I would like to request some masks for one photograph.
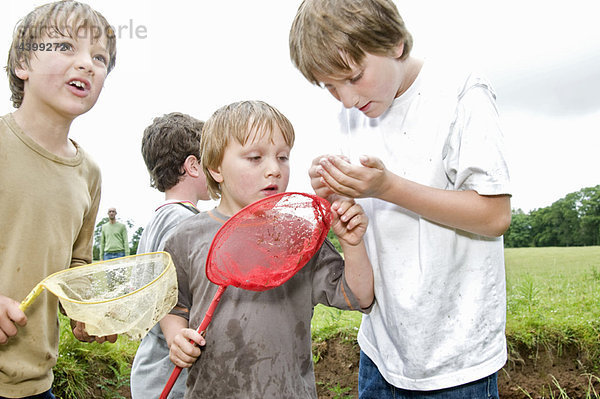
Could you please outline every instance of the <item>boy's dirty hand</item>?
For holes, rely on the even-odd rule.
[[[337,194],[351,198],[380,197],[387,189],[389,174],[382,161],[378,158],[364,155],[360,157],[361,165],[354,165],[342,157],[333,155],[320,158],[319,164],[316,168],[316,173],[320,176],[318,185],[327,187],[327,188]]]
[[[201,349],[197,346],[205,346],[205,339],[197,331],[187,328],[183,328],[174,338],[170,347],[170,360],[177,366],[183,368],[191,367],[201,353]]]
[[[340,241],[343,241],[350,245],[357,245],[361,242],[368,225],[368,219],[364,212],[363,208],[350,199],[341,199],[335,201],[331,207],[334,218],[332,225],[332,229]]]
[[[25,326],[27,323],[27,318],[23,311],[19,307],[19,303],[13,299],[0,295],[0,344],[4,344],[7,343],[9,338],[17,334],[17,328],[15,324],[21,326]]]
[[[116,334],[101,337],[97,336],[89,335],[86,330],[85,323],[73,320],[70,320],[70,322],[73,334],[79,341],[91,343],[92,342],[102,343],[106,342],[113,343],[117,341],[118,335]]]

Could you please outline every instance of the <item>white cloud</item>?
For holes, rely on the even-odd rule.
[[[547,206],[571,192],[577,191],[582,188],[600,184],[600,162],[598,156],[599,141],[597,137],[600,129],[600,111],[575,118],[569,117],[551,117],[542,114],[514,111],[503,114],[502,121],[509,149],[511,169],[511,181],[513,188],[512,204],[514,208],[521,208],[526,211]]]

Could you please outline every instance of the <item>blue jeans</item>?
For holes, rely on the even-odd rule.
[[[54,395],[52,394],[51,389],[41,394],[25,397],[19,399],[56,399]],[[1,399],[7,399],[9,398],[1,397],[0,398]]]
[[[103,260],[108,260],[123,257],[125,256],[125,252],[123,251],[119,252],[108,252],[103,254]]]
[[[413,391],[398,388],[388,383],[380,373],[377,367],[362,350],[360,354],[359,377],[359,399],[404,399],[408,398],[429,399],[499,399],[497,383],[497,373],[476,381],[454,387],[431,391]]]

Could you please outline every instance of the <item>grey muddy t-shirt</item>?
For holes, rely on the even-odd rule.
[[[200,357],[190,369],[185,399],[204,398],[317,398],[312,359],[310,325],[314,306],[319,303],[343,309],[359,309],[359,304],[349,288],[344,277],[344,261],[329,241],[325,241],[318,253],[293,277],[281,286],[262,292],[249,291],[230,286],[225,291],[217,307],[206,334],[206,344]],[[208,281],[205,272],[205,261],[213,237],[227,218],[214,210],[189,218],[180,224],[165,246],[165,250],[170,253],[177,268],[179,288],[178,307],[188,309],[189,313],[174,309],[172,313],[188,318],[190,328],[197,329],[219,286]]]

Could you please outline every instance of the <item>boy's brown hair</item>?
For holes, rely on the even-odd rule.
[[[398,45],[404,45],[401,59],[407,59],[412,48],[412,38],[392,0],[304,0],[300,6],[291,27],[289,39],[290,55],[293,63],[310,82],[316,85],[321,83],[316,76],[326,76],[331,77],[343,75],[351,72],[351,64],[360,65],[366,53],[383,56],[393,56]]]
[[[24,94],[24,81],[17,76],[15,72],[18,68],[28,67],[33,52],[30,46],[41,42],[42,37],[46,36],[51,39],[58,39],[62,37],[83,37],[78,35],[87,34],[93,42],[106,38],[106,49],[109,54],[107,73],[114,68],[116,60],[116,36],[104,16],[86,4],[71,0],[63,0],[37,7],[24,18],[18,22],[13,34],[12,42],[9,52],[6,69],[12,94],[11,99],[15,108],[19,108],[22,102]]]
[[[245,144],[253,132],[258,133],[256,138],[266,136],[271,138],[274,126],[278,127],[282,133],[286,144],[291,148],[294,144],[295,134],[291,122],[279,111],[265,102],[259,101],[239,101],[220,108],[206,121],[203,132],[201,149],[202,153],[202,165],[206,178],[209,193],[212,199],[219,199],[221,192],[219,183],[214,180],[209,170],[217,170],[221,164],[227,146],[231,140],[237,140],[241,145]]]
[[[154,119],[152,124],[145,129],[143,134],[141,151],[150,176],[150,185],[163,193],[177,184],[184,173],[183,166],[188,156],[194,155],[200,163],[201,157],[200,146],[204,122],[185,114],[173,112]]]

